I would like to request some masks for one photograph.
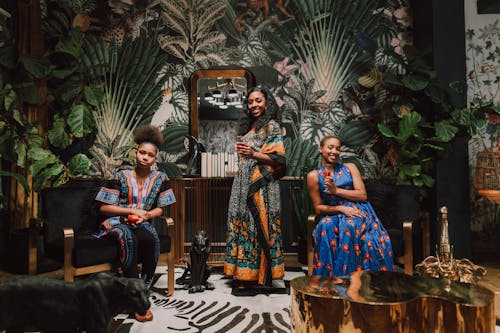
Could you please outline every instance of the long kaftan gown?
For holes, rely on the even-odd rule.
[[[227,225],[228,229],[227,240],[227,249],[224,267],[225,274],[243,281],[258,281],[259,284],[272,285],[272,279],[282,278],[284,274],[284,263],[280,216],[280,199],[279,178],[283,175],[285,160],[285,152],[279,124],[272,120],[258,132],[249,132],[243,138],[244,142],[251,146],[256,151],[266,154],[280,163],[276,168],[259,162],[254,159],[246,159],[240,158],[240,169],[233,182],[229,205]]]

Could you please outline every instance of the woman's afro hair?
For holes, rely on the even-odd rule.
[[[136,129],[134,136],[134,141],[139,145],[146,142],[154,144],[156,147],[160,147],[163,142],[163,136],[161,132],[158,127],[151,125],[142,125]]]

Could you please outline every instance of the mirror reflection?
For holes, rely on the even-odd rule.
[[[198,80],[198,97],[199,119],[208,120],[239,119],[240,111],[244,106],[245,100],[245,96],[247,89],[247,83],[245,77],[222,77],[220,78],[202,78]]]
[[[190,134],[197,138],[207,152],[218,153],[233,153],[235,149],[235,140],[236,130],[238,126],[238,120],[245,109],[246,92],[253,84],[253,76],[249,71],[241,69],[228,69],[218,70],[200,70],[194,73],[191,79],[191,105]]]

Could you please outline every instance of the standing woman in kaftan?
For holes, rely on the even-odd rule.
[[[270,91],[261,87],[256,87],[249,90],[247,97],[247,109],[238,129],[237,150],[239,158],[239,170],[233,181],[229,205],[227,227],[227,249],[224,267],[225,274],[233,278],[233,287],[240,288],[255,284],[272,287],[272,279],[281,279],[284,275],[284,262],[280,215],[280,198],[279,179],[284,175],[285,167],[285,152],[280,125],[277,118],[278,107]]]

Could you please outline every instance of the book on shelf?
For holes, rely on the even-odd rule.
[[[201,152],[201,177],[233,177],[238,169],[238,158],[236,153],[221,152],[217,153],[211,152]]]

